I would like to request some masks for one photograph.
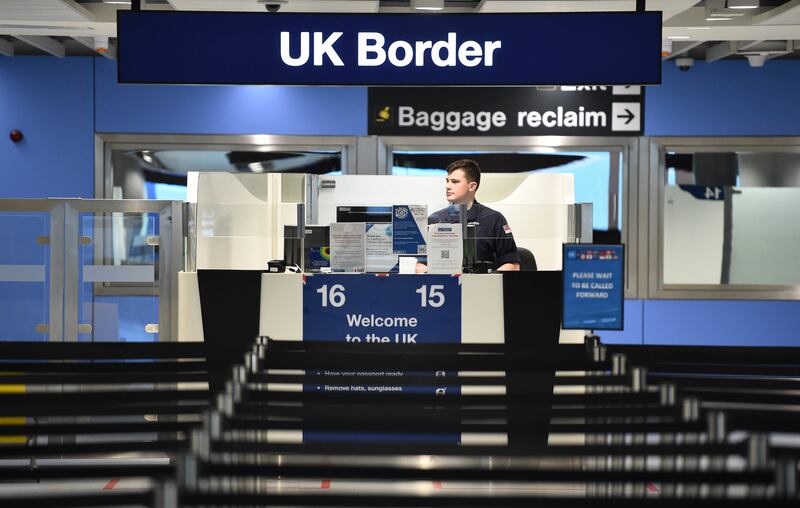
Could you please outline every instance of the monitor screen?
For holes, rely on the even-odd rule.
[[[623,330],[624,288],[624,245],[564,244],[563,249],[563,304],[562,329]]]
[[[330,267],[330,234],[328,226],[316,225],[305,225],[303,242],[298,235],[296,226],[286,225],[284,229],[284,259],[289,266],[302,266],[305,272],[319,272],[322,268]]]
[[[341,205],[336,207],[336,222],[362,222],[375,224],[380,223],[392,223],[392,206],[343,206]]]

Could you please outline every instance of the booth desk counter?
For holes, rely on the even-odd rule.
[[[260,335],[280,340],[327,340],[334,341],[420,343],[452,342],[471,343],[502,343],[504,339],[503,306],[503,279],[501,274],[466,274],[458,276],[444,275],[266,274],[261,278]]]
[[[195,295],[199,305],[192,309],[186,309],[186,301],[181,302],[183,310],[191,313],[191,319],[180,320],[202,328],[193,340],[203,337],[208,349],[212,390],[221,390],[233,364],[241,362],[243,354],[257,335],[283,340],[320,339],[345,343],[348,335],[360,338],[355,347],[373,348],[371,342],[390,342],[412,348],[421,343],[449,343],[454,344],[505,343],[507,352],[522,357],[548,357],[558,345],[561,313],[561,271],[511,272],[500,274],[434,275],[310,275],[242,270],[202,270],[183,274],[185,287],[192,280],[198,290]]]
[[[545,349],[557,345],[559,337],[561,310],[561,271],[513,272],[501,274],[425,275],[323,274],[310,275],[244,270],[202,270],[181,275],[184,292],[181,306],[182,340],[204,340],[217,345],[220,350],[238,350],[247,346],[257,334],[280,340],[322,340],[347,342],[347,333],[365,345],[370,342],[429,343],[505,343],[519,349]]]

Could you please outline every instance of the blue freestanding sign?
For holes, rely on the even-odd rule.
[[[412,344],[429,343],[458,343],[461,339],[461,289],[459,277],[448,275],[321,275],[306,275],[303,290],[303,340],[360,343],[366,345],[372,343]]]
[[[349,342],[368,348],[370,344],[387,343],[409,345],[431,343],[459,343],[461,339],[461,294],[460,277],[448,275],[365,275],[316,274],[305,276],[303,292],[303,339],[307,341]],[[461,394],[461,387],[451,382],[459,373],[446,371],[426,372],[376,370],[360,369],[351,371],[306,371],[309,378],[302,386],[303,392],[362,396],[389,397],[407,394],[427,394],[445,397]],[[318,430],[313,431],[303,430],[303,442],[308,443],[375,443],[459,443],[462,436],[458,433],[426,432],[359,432]],[[430,385],[403,381],[410,378],[434,376]],[[355,383],[352,379],[339,381],[338,377],[359,378]]]
[[[617,245],[565,244],[563,248],[563,312],[562,329],[620,330],[623,328],[624,288],[624,246]]]
[[[661,83],[661,12],[545,13],[416,15],[412,14],[330,14],[157,11],[119,11],[117,24],[118,46],[118,81],[124,83],[334,85],[599,85],[630,85]]]

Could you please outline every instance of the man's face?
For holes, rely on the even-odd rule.
[[[477,187],[477,182],[469,182],[466,177],[465,172],[461,169],[456,169],[447,175],[446,182],[446,199],[452,203],[466,203],[472,198]]]

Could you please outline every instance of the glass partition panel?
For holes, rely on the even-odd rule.
[[[349,222],[363,225],[365,233],[366,272],[408,271],[404,267],[405,258],[414,258],[422,264],[435,257],[434,263],[451,267],[443,270],[461,271],[462,263],[465,271],[485,272],[495,270],[505,263],[519,263],[522,270],[561,270],[562,243],[576,241],[575,204],[537,204],[480,203],[467,210],[466,219],[467,227],[463,228],[459,208],[443,203],[422,206],[421,220],[415,224],[408,224],[406,213],[396,217],[403,207],[393,209],[392,205],[361,207],[339,204],[338,222]],[[431,235],[428,222],[453,225],[454,229],[441,232],[438,243]],[[331,237],[331,259],[335,259],[339,255]],[[376,212],[365,216],[365,210]]]
[[[524,151],[488,151],[484,152],[446,151],[394,151],[391,174],[409,176],[437,176],[444,180],[447,165],[458,159],[471,159],[479,163],[482,175],[482,182],[478,192],[478,198],[483,201],[499,202],[512,194],[528,174],[573,174],[575,202],[593,203],[593,225],[597,243],[621,243],[620,232],[623,226],[622,202],[623,168],[621,152],[617,150],[599,151],[570,151],[565,148],[544,147],[538,150]]]
[[[426,192],[424,183],[434,183],[429,177],[402,179],[399,183],[394,177],[357,175],[338,177],[322,184],[315,202],[316,218],[314,223],[304,223],[302,228],[297,228],[298,220],[306,216],[303,204],[282,203],[278,206],[265,202],[241,203],[209,199],[197,204],[196,243],[197,269],[233,269],[266,270],[270,261],[282,260],[287,266],[310,272],[337,270],[380,273],[401,271],[401,257],[425,255],[429,223],[459,223],[457,232],[464,241],[461,254],[453,252],[454,259],[469,258],[472,252],[474,263],[483,262],[480,271],[499,268],[499,261],[510,255],[508,262],[523,264],[522,269],[557,270],[561,268],[562,243],[580,241],[583,226],[578,216],[578,206],[571,202],[571,179],[562,175],[544,175],[554,193],[550,200],[563,203],[529,204],[509,201],[476,203],[466,211],[467,229],[462,227],[459,207],[447,204],[438,191]],[[331,227],[333,223],[354,225],[347,230],[335,233]],[[340,263],[339,255],[345,251],[349,261]]]
[[[564,241],[591,238],[591,220],[581,221],[581,225],[588,224],[586,228],[579,228],[575,202],[574,176],[570,174],[504,174],[483,174],[477,196],[476,209],[467,212],[467,221],[476,227],[474,236],[488,238],[506,236],[505,225],[517,241],[517,245],[532,251],[539,261],[539,269],[556,270],[560,268],[561,245]],[[443,176],[416,176],[349,175],[321,178],[316,207],[317,224],[325,225],[335,222],[358,222],[368,224],[393,224],[393,205],[410,205],[424,207],[421,230],[426,228],[428,217],[445,213],[449,209]],[[495,214],[476,211],[486,209],[501,213],[507,222],[502,222]],[[397,240],[398,230],[394,228],[393,239]],[[457,218],[449,222],[459,222]]]
[[[310,175],[263,174],[259,175],[240,175],[216,173],[197,173],[197,197],[193,243],[196,255],[195,263],[196,269],[230,269],[263,270],[271,260],[284,259],[284,239],[287,227],[296,227],[299,222],[308,223],[304,207],[298,217],[298,205],[302,205],[306,198],[306,180]],[[296,230],[289,235],[300,236]]]
[[[78,245],[79,250],[78,285],[78,341],[158,341],[159,308],[158,273],[159,213],[128,213],[116,212],[111,213],[82,213],[80,217]],[[136,288],[135,294],[125,289]]]
[[[575,225],[572,221],[574,206],[567,204],[528,204],[482,203],[467,210],[467,228],[460,233],[465,238],[464,245],[465,268],[478,272],[495,270],[508,263],[519,264],[521,270],[560,270],[562,265],[562,243],[574,242],[576,233]],[[445,204],[444,208],[429,211],[431,223],[461,223],[458,207]],[[433,256],[450,256],[446,249],[441,252],[432,250],[428,252]],[[435,247],[433,238],[428,237],[428,248]]]
[[[284,260],[292,265],[303,266],[311,261],[322,262],[315,257],[312,261],[306,256],[297,256],[300,246],[291,242],[306,236],[318,243],[320,248],[329,244],[316,238],[312,229],[316,226],[307,224],[304,233],[297,230],[299,205],[301,214],[305,214],[302,203],[286,203],[275,205],[267,203],[253,204],[226,202],[207,202],[196,205],[196,227],[187,242],[188,248],[193,250],[188,254],[194,257],[194,266],[196,270],[218,269],[266,270],[269,261]],[[324,255],[321,250],[318,255]]]
[[[800,217],[800,188],[763,188],[734,188],[731,197],[730,241],[730,262],[727,277],[730,284],[800,285],[800,226],[797,222]]]
[[[0,212],[0,340],[45,341],[49,339],[50,281],[49,259],[50,255],[50,215],[46,212]]]
[[[741,290],[786,291],[787,287],[800,286],[800,264],[796,262],[800,241],[800,230],[797,226],[800,209],[800,154],[792,147],[705,147],[699,146],[661,147],[658,181],[662,207],[659,215],[662,222],[660,243],[661,249],[660,290]]]

